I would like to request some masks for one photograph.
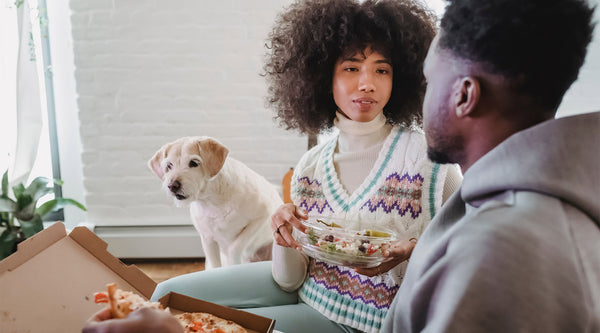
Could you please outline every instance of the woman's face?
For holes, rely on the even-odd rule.
[[[379,53],[367,48],[363,52],[359,52],[349,57],[343,56],[336,61],[334,68],[332,87],[334,100],[340,111],[349,119],[360,122],[368,122],[372,120],[382,112],[384,107],[390,99],[392,89],[393,77],[393,69],[390,60]]]

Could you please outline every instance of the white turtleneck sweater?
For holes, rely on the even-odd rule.
[[[393,127],[386,123],[386,119],[382,112],[376,118],[369,122],[357,122],[349,119],[338,112],[334,124],[339,130],[338,143],[334,155],[334,162],[335,170],[339,177],[340,181],[345,189],[349,194],[353,193],[361,184],[372,168],[377,159],[384,142]]]

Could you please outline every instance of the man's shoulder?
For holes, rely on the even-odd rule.
[[[568,221],[564,217],[563,204],[559,199],[536,192],[510,190],[500,193],[483,201],[467,203],[467,214],[457,223],[457,227],[453,233],[454,241],[484,248],[496,247],[501,248],[515,246],[520,248],[524,244],[549,246],[569,237]]]

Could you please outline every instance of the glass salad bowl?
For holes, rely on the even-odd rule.
[[[396,240],[396,234],[387,228],[371,227],[361,228],[361,223],[353,222],[327,217],[312,217],[302,223],[309,229],[304,234],[294,227],[293,234],[294,238],[302,245],[303,251],[309,256],[328,263],[345,266],[360,268],[366,268],[375,267],[386,261],[391,260],[391,258],[383,256],[383,251],[390,246],[392,242]]]

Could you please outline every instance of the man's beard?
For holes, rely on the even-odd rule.
[[[428,147],[427,152],[428,158],[435,163],[444,164],[454,163],[454,162],[450,156],[444,152],[438,151]]]
[[[440,106],[434,113],[433,117],[424,127],[426,135],[427,147],[427,154],[429,159],[436,163],[443,164],[458,163],[462,162],[464,144],[462,138],[452,131],[451,124],[450,110],[444,108]]]
[[[440,136],[436,136],[435,140],[428,141],[427,154],[429,159],[435,163],[444,164],[456,163],[461,164],[463,161],[464,154],[463,151],[463,142],[458,138],[447,138],[449,137],[444,138]]]

